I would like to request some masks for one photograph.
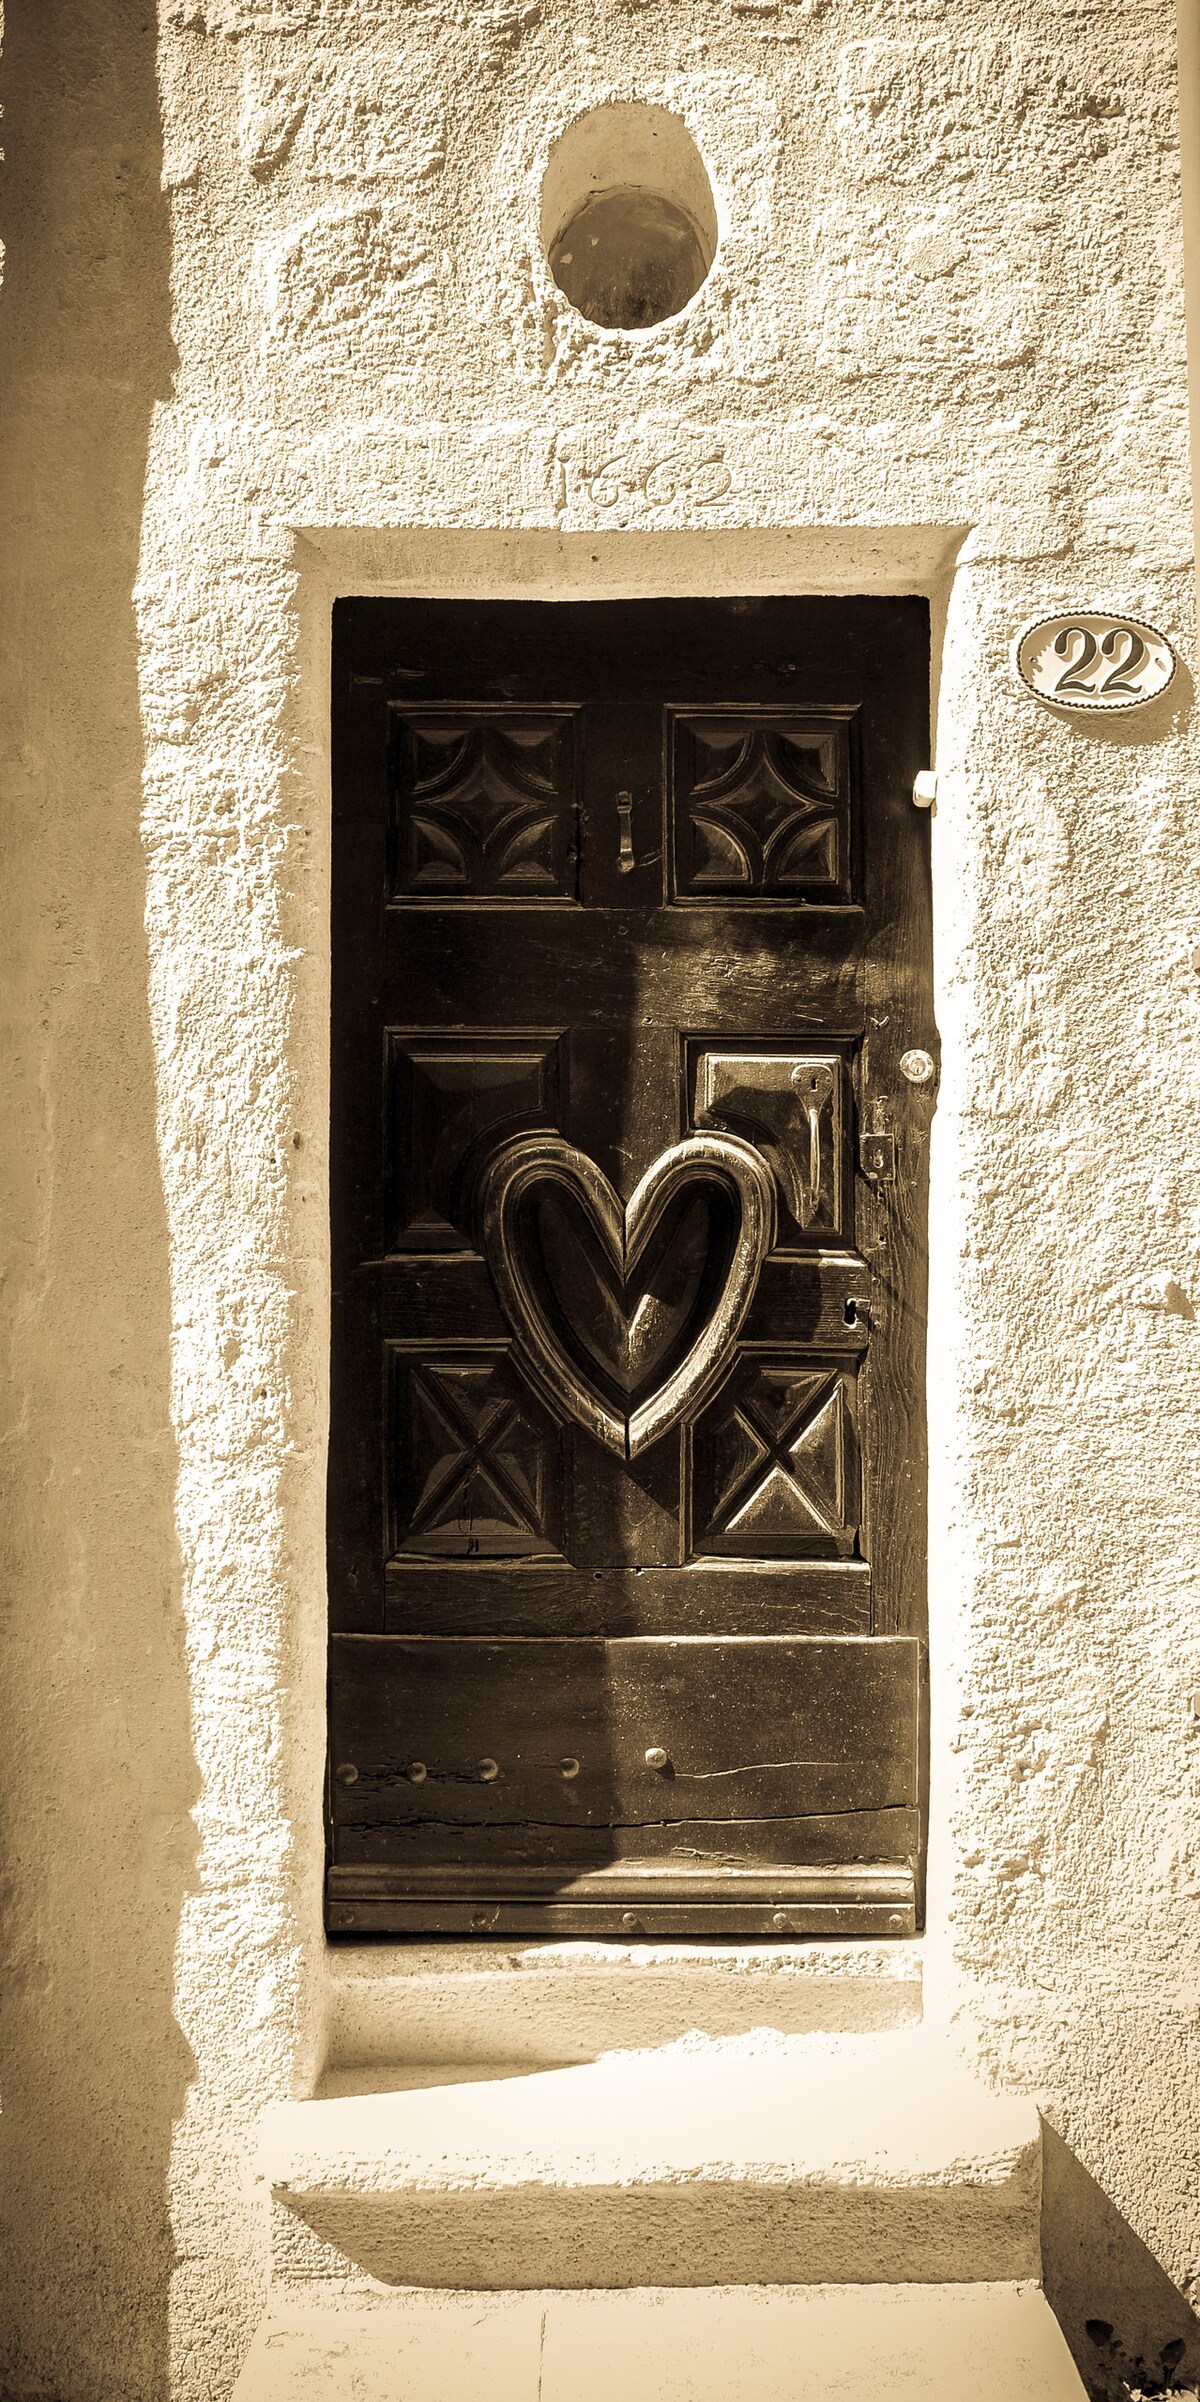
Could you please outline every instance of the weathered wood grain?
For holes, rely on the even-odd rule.
[[[911,1638],[713,1637],[618,1639],[338,1639],[334,1646],[332,1722],[334,1812],[338,1827],[553,1826],[563,1828],[782,1820],[913,1806],[919,1648]]]
[[[534,1563],[516,1569],[478,1564],[469,1576],[457,1565],[390,1562],[386,1588],[386,1628],[396,1634],[630,1635],[647,1634],[868,1634],[871,1627],[871,1568],[865,1560],[772,1562],[694,1562],[682,1568],[621,1566],[592,1569]]]

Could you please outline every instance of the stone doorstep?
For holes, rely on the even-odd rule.
[[[260,2328],[234,2391],[233,2402],[445,2402],[773,2402],[983,2402],[1083,2402],[1084,2391],[1059,2328],[1037,2285],[1007,2281],[973,2284],[715,2288],[576,2293],[479,2294],[398,2292],[368,2300],[279,2296]]]
[[[843,1938],[834,1943],[619,1944],[599,1941],[329,1946],[325,1957],[331,2066],[420,2063],[513,2062],[539,2067],[587,2062],[608,2051],[664,2045],[701,2026],[713,2037],[742,2034],[768,2025],[790,2035],[868,2033],[912,2027],[922,2018],[922,1945],[920,1939],[883,1943]]]
[[[473,2063],[462,2079],[278,2105],[264,2116],[259,2169],[271,2190],[277,2282],[375,2280],[423,2287],[505,2289],[1014,2280],[1039,2276],[1040,2132],[1034,2104],[989,2093],[925,2034],[793,2040],[765,2029],[745,2039],[688,2038],[657,2051],[610,2055],[586,2066],[484,2076]]]

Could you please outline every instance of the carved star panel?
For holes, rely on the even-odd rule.
[[[850,898],[850,788],[848,722],[843,719],[790,712],[730,710],[708,713],[669,711],[673,898],[701,900],[719,896],[760,901],[805,899],[835,903]]]
[[[409,901],[574,900],[578,881],[578,823],[576,711],[543,712],[465,708],[394,711],[390,764],[391,897]]]
[[[839,1366],[743,1354],[733,1377],[695,1427],[693,1442],[693,1550],[698,1556],[753,1557],[846,1557],[854,1552],[860,1516],[858,1447],[854,1419],[854,1376]]]
[[[518,1376],[505,1353],[479,1350],[418,1359],[399,1353],[393,1356],[391,1447],[392,1557],[463,1561],[562,1557],[563,1471],[561,1439],[551,1422]]]

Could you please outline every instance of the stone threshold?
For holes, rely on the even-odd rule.
[[[667,2044],[698,2027],[713,2037],[733,2036],[764,2025],[789,2035],[870,2033],[913,2026],[922,2009],[922,1941],[915,1939],[746,1944],[738,1941],[701,1943],[503,1942],[330,1943],[325,1951],[327,2077],[366,2079],[372,2069],[495,2062],[544,2066],[587,2062],[610,2050]]]

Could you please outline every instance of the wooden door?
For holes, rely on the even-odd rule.
[[[927,822],[910,797],[928,750],[928,616],[906,598],[550,604],[347,601],[336,609],[333,930],[330,1929],[572,1934],[912,1932],[918,1907],[922,1731],[925,1221],[930,1089],[904,1080],[901,1054],[932,1046]]]

